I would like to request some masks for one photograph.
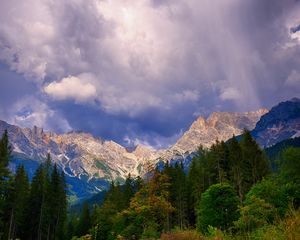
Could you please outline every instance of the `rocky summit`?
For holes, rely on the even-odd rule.
[[[241,113],[219,112],[212,113],[207,119],[200,117],[195,120],[190,127],[178,140],[174,145],[167,149],[163,149],[157,150],[150,147],[139,145],[130,150],[113,141],[109,141],[94,137],[90,134],[81,132],[71,132],[63,134],[58,134],[45,131],[41,128],[35,126],[33,129],[17,127],[0,120],[0,135],[6,129],[8,130],[9,138],[13,148],[13,160],[11,166],[12,169],[21,163],[25,165],[29,173],[46,159],[47,153],[50,153],[53,161],[65,172],[71,190],[70,194],[80,198],[107,188],[110,181],[115,180],[121,182],[130,174],[133,176],[143,175],[160,161],[190,159],[191,154],[196,151],[199,145],[208,148],[217,140],[222,141],[226,141],[234,135],[240,135],[245,128],[251,130],[254,137],[262,147],[267,147],[288,138],[299,136],[300,130],[300,99],[293,99],[289,101],[281,103],[270,110],[265,109],[261,109],[257,111]]]
[[[103,140],[95,137],[87,133],[77,132],[73,132],[62,134],[47,132],[42,129],[35,126],[33,129],[26,128],[22,128],[0,121],[0,133],[7,129],[9,134],[9,138],[13,147],[13,161],[12,166],[21,163],[30,168],[37,163],[43,162],[46,158],[48,151],[51,155],[52,159],[65,173],[75,196],[78,192],[85,193],[84,189],[77,188],[87,188],[89,192],[96,192],[105,189],[111,180],[116,180],[122,182],[129,173],[133,176],[143,175],[147,170],[153,166],[160,160],[164,161],[179,158],[184,158],[196,150],[200,144],[207,148],[217,140],[226,140],[235,135],[241,134],[244,128],[253,129],[256,123],[263,114],[267,113],[266,108],[255,112],[237,113],[220,112],[214,113],[208,118],[199,117],[175,144],[168,149],[158,150],[149,147],[138,145],[131,151],[115,142]],[[28,172],[33,172],[31,168]]]

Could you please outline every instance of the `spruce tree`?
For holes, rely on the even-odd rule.
[[[9,192],[8,201],[8,206],[7,210],[9,218],[8,231],[8,239],[22,238],[21,239],[25,238],[26,228],[26,211],[28,203],[29,191],[29,182],[28,177],[23,165],[20,165],[17,170],[14,178],[11,189]]]
[[[80,218],[79,221],[77,228],[77,236],[83,236],[87,234],[88,234],[89,230],[91,227],[91,218],[89,206],[87,202],[86,201],[83,205],[81,212]]]
[[[0,236],[4,234],[4,213],[5,203],[7,199],[10,179],[10,172],[8,168],[8,166],[11,154],[11,147],[9,143],[7,130],[5,130],[0,141]]]
[[[230,169],[229,174],[230,180],[232,183],[239,196],[241,202],[243,201],[244,197],[243,185],[244,183],[244,174],[243,157],[241,148],[238,142],[235,137],[234,135],[233,138],[229,141],[228,145],[229,151],[229,161]]]
[[[258,182],[265,176],[269,173],[270,169],[269,161],[266,156],[252,137],[250,132],[247,130],[245,130],[241,140],[240,145],[242,150],[243,162],[243,173],[244,171],[243,177],[244,181],[243,186],[243,192],[246,193],[250,190],[251,186],[257,183]]]
[[[174,195],[174,201],[172,204],[175,209],[174,213],[175,221],[175,225],[180,227],[178,228],[182,229],[187,226],[187,207],[188,209],[187,197],[186,174],[185,176],[184,169],[182,161],[180,164],[175,164],[174,169],[174,174],[170,182],[173,187],[172,190],[171,195]]]
[[[125,181],[125,183],[123,189],[123,200],[124,204],[123,209],[127,208],[128,206],[129,208],[130,201],[131,199],[134,195],[134,184],[133,179],[132,179],[130,174],[129,174]]]
[[[45,201],[45,178],[46,178],[44,169],[43,165],[40,165],[37,169],[33,177],[31,184],[30,192],[29,197],[29,203],[27,215],[27,230],[28,235],[27,238],[30,239],[35,239],[39,240],[42,239],[42,233],[44,229],[43,222],[44,216],[44,212],[43,205]]]

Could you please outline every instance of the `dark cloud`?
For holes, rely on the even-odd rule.
[[[173,143],[176,139],[198,115],[208,115],[213,111],[243,111],[254,110],[261,107],[270,107],[280,101],[299,95],[300,89],[300,66],[299,1],[289,0],[257,0],[251,1],[229,0],[216,1],[206,0],[201,1],[193,0],[184,1],[154,0],[132,1],[128,0],[102,1],[65,0],[43,1],[29,0],[25,3],[14,0],[2,4],[0,14],[0,70],[1,83],[0,96],[2,109],[0,116],[21,125],[39,124],[51,130],[81,130],[91,132],[95,135],[129,145],[140,142],[160,147]],[[14,92],[10,96],[7,90],[13,88]],[[9,110],[4,104],[11,104]]]

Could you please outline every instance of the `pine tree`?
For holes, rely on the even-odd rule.
[[[23,165],[22,165],[17,168],[16,174],[13,181],[11,190],[8,197],[8,208],[9,220],[8,235],[8,239],[23,238],[25,237],[26,227],[25,225],[26,221],[25,216],[26,218],[26,211],[28,203],[29,191],[29,181]]]
[[[195,157],[192,160],[189,170],[187,178],[187,182],[188,206],[188,218],[189,224],[193,226],[196,222],[195,209],[200,199],[201,193],[205,191],[207,184],[208,186],[208,182],[207,159],[207,151],[206,151],[200,146]]]
[[[123,187],[123,200],[124,202],[123,209],[128,208],[130,203],[131,198],[134,196],[134,184],[133,179],[132,179],[130,174],[129,174],[125,181],[125,183]]]
[[[88,234],[89,230],[91,227],[91,218],[89,206],[87,202],[86,201],[83,205],[81,212],[80,218],[79,221],[77,228],[77,236],[83,236],[87,234]]]
[[[252,137],[250,132],[246,130],[245,130],[241,141],[240,144],[242,150],[243,162],[243,169],[244,175],[243,173],[244,179],[243,188],[243,192],[246,193],[250,190],[251,186],[257,183],[258,182],[265,176],[269,173],[270,169],[269,161],[266,156]]]
[[[171,185],[173,185],[171,195],[175,194],[174,195],[174,203],[172,203],[172,204],[175,209],[175,222],[176,226],[179,226],[181,230],[187,226],[187,209],[188,205],[187,200],[187,195],[186,176],[184,170],[183,164],[182,162],[179,164],[175,164],[173,177],[171,179]]]
[[[9,143],[7,130],[5,130],[0,141],[0,237],[4,232],[4,221],[3,223],[4,213],[5,203],[7,199],[9,186],[10,178],[10,172],[8,168],[11,152],[11,147]]]
[[[9,162],[11,154],[11,147],[9,143],[8,134],[7,130],[5,130],[0,141],[0,184],[3,184],[3,183],[10,175],[10,173],[8,167]],[[3,185],[1,187],[0,189],[3,189]]]
[[[45,186],[45,173],[44,169],[42,165],[40,165],[35,172],[35,173],[32,180],[31,185],[29,197],[29,203],[27,215],[27,230],[28,235],[27,238],[30,239],[35,239],[40,240],[41,238],[43,226],[42,227],[43,213],[43,204],[45,200],[45,194],[44,196]]]
[[[238,142],[235,137],[234,135],[233,138],[229,141],[228,145],[229,151],[229,159],[230,171],[229,173],[230,179],[233,185],[239,196],[241,202],[242,202],[244,198],[243,185],[244,180],[243,179],[244,175],[244,171],[242,151],[240,146]]]
[[[63,239],[63,230],[64,224],[66,217],[66,200],[65,185],[64,176],[60,174],[56,164],[55,164],[53,168],[51,173],[49,185],[47,189],[46,196],[45,207],[48,211],[46,216],[45,216],[44,220],[47,224],[47,239]]]

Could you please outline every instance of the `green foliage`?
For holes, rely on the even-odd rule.
[[[17,237],[24,236],[26,229],[26,225],[25,219],[26,213],[26,208],[28,203],[29,191],[29,183],[27,175],[23,166],[19,166],[14,177],[10,188],[8,194],[8,200],[6,205],[7,221],[6,226],[8,230],[8,239],[13,239]]]
[[[8,134],[7,130],[5,130],[0,141],[0,185],[2,182],[2,185],[4,180],[5,182],[5,178],[9,177],[9,172],[10,174],[8,167],[9,162],[11,153],[11,147],[9,143]],[[2,188],[0,188],[0,189],[4,189]]]
[[[39,166],[32,180],[29,197],[27,220],[27,238],[38,239],[42,239],[46,237],[49,239],[64,239],[64,226],[66,219],[67,204],[66,193],[66,186],[64,174],[59,172],[56,165],[52,168],[49,154],[46,163]]]
[[[281,175],[285,181],[293,182],[299,184],[300,184],[300,148],[292,147],[290,147],[283,151],[281,162],[280,160],[280,165]]]
[[[11,149],[8,138],[8,134],[7,130],[5,130],[0,141],[0,235],[3,234],[4,230],[4,224],[3,220],[4,216],[5,201],[7,201],[7,193],[9,188],[10,172],[8,168],[9,161],[10,159]]]
[[[79,236],[83,236],[89,233],[89,229],[91,228],[91,219],[89,205],[86,203],[84,203],[82,209],[78,225],[77,224],[76,235]]]
[[[222,229],[227,229],[232,226],[234,221],[238,219],[238,209],[239,199],[232,186],[228,184],[215,184],[210,187],[202,194],[200,203],[197,212],[197,229],[202,232],[207,232],[209,226],[216,227]]]
[[[271,204],[276,210],[277,215],[281,216],[282,218],[285,214],[289,204],[288,197],[286,193],[286,187],[285,185],[281,185],[277,178],[275,177],[271,178],[265,179],[253,186],[249,192],[248,193],[245,200],[245,205],[251,204],[252,198],[255,197],[263,200],[267,203]]]
[[[255,196],[251,196],[248,200],[248,204],[240,208],[240,216],[239,220],[235,222],[235,225],[240,231],[245,232],[249,232],[254,230],[265,225],[273,222],[275,214],[276,214],[276,210],[272,205],[268,203],[264,200],[256,197]]]
[[[300,207],[300,153],[300,148],[292,147],[290,147],[283,151],[282,156],[280,160],[280,176],[282,181],[285,185],[286,193],[289,197],[293,204],[296,208]]]
[[[167,162],[162,173],[169,177],[169,189],[168,187],[169,194],[169,201],[174,208],[174,210],[168,217],[168,224],[167,228],[169,230],[177,226],[181,229],[184,229],[188,224],[188,200],[187,183],[186,176],[184,172],[183,163],[178,164],[177,162],[174,166],[169,166],[168,162]]]
[[[243,166],[243,180],[242,184],[243,192],[246,193],[250,190],[251,186],[255,184],[261,180],[265,176],[270,172],[270,166],[269,161],[264,153],[252,137],[249,131],[245,130],[240,144],[242,150]]]
[[[168,218],[173,209],[169,201],[169,194],[168,190],[170,185],[168,176],[155,171],[153,176],[148,183],[141,188],[134,196],[131,200],[129,208],[119,212],[114,220],[114,226],[112,230],[115,236],[121,236],[127,239],[134,239],[142,237],[149,237],[158,236],[163,229],[167,228]]]

